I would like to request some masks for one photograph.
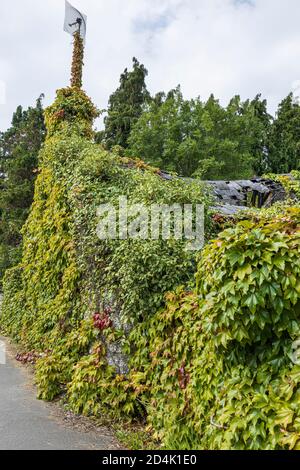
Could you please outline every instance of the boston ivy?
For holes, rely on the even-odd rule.
[[[40,166],[31,213],[23,230],[24,245],[21,264],[6,273],[4,284],[4,298],[0,321],[2,331],[11,336],[30,352],[34,350],[41,355],[36,366],[36,379],[40,398],[50,400],[63,393],[71,406],[77,413],[94,414],[104,411],[134,417],[147,414],[149,425],[164,447],[176,449],[296,449],[300,447],[300,425],[299,402],[300,366],[292,362],[293,344],[300,337],[300,209],[296,205],[245,214],[204,248],[197,261],[193,252],[185,251],[185,241],[98,240],[96,210],[100,203],[109,203],[117,207],[119,195],[126,195],[131,203],[203,203],[208,208],[211,199],[200,182],[188,183],[182,180],[164,181],[157,170],[138,160],[119,158],[118,149],[108,152],[94,143],[92,126],[97,110],[82,90],[68,88],[58,92],[56,102],[46,111],[47,139],[39,158]],[[111,345],[120,349],[128,360],[128,371],[121,371],[109,363],[107,354]],[[211,233],[210,217],[206,208],[207,235]]]
[[[208,207],[209,197],[206,189],[198,182],[189,184],[180,180],[173,183],[162,179],[157,169],[149,167],[139,160],[119,157],[117,151],[110,153],[94,143],[92,127],[97,111],[85,93],[76,88],[58,90],[56,102],[46,110],[47,139],[39,157],[39,173],[36,184],[34,200],[29,217],[23,231],[24,245],[21,263],[15,268],[7,272],[4,282],[4,297],[0,327],[28,350],[37,350],[43,357],[38,361],[36,377],[40,398],[52,399],[65,390],[73,409],[87,413],[94,412],[106,403],[109,409],[114,402],[113,410],[124,410],[128,414],[136,414],[142,407],[135,399],[138,392],[106,362],[107,344],[115,341],[118,347],[124,347],[130,330],[139,322],[154,314],[163,305],[165,293],[181,283],[192,281],[195,268],[195,253],[185,250],[185,241],[99,240],[96,233],[97,222],[96,211],[101,202],[117,206],[119,196],[127,196],[129,203],[142,202],[147,205],[155,203],[203,203]],[[109,328],[100,328],[91,319],[102,318],[107,310],[115,313],[106,323]],[[210,227],[208,214],[206,210],[207,227]],[[136,345],[129,343],[129,349],[134,350]]]
[[[218,238],[207,245],[200,257],[196,276],[198,285],[191,293],[182,288],[167,296],[167,306],[133,333],[139,343],[139,350],[148,352],[136,356],[135,368],[143,372],[142,381],[147,387],[150,404],[148,408],[149,420],[166,447],[180,449],[300,449],[299,387],[300,383],[300,368],[293,359],[293,342],[300,338],[300,268],[299,264],[300,246],[300,208],[288,208],[278,217],[264,215],[259,222],[255,220],[244,221],[220,234]]]

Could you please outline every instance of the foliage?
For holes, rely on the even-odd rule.
[[[218,238],[207,245],[200,257],[197,275],[197,289],[187,294],[183,288],[167,296],[167,307],[134,332],[140,350],[148,353],[136,355],[135,366],[142,374],[150,395],[149,420],[166,448],[179,449],[271,449],[300,448],[299,412],[299,395],[300,367],[292,362],[292,343],[299,339],[300,283],[299,255],[300,251],[300,208],[289,208],[275,218],[266,213],[261,219],[244,221],[220,234]]]
[[[119,145],[125,148],[127,147],[127,141],[132,127],[136,122],[142,113],[143,105],[149,100],[150,96],[147,90],[145,82],[148,73],[145,67],[139,63],[137,59],[133,57],[133,70],[129,72],[126,68],[120,78],[120,85],[116,91],[109,97],[109,105],[107,115],[104,120],[105,125],[104,138],[105,145],[110,149],[115,146]]]
[[[243,104],[238,96],[234,97],[225,109],[212,95],[205,104],[200,99],[184,100],[179,86],[166,96],[161,95],[159,100],[153,100],[132,129],[129,139],[128,155],[137,155],[151,164],[170,171],[174,171],[184,176],[195,176],[205,179],[236,179],[251,176],[253,166],[262,166],[258,161],[262,156],[267,134],[270,118],[266,110],[266,102],[261,100],[259,95],[252,102],[247,101]]]
[[[6,269],[15,265],[19,262],[21,251],[21,243],[22,239],[20,231],[28,215],[33,198],[34,184],[36,175],[35,171],[37,167],[37,155],[43,143],[45,135],[45,130],[43,114],[42,101],[43,95],[37,100],[36,107],[31,107],[26,110],[19,106],[13,116],[12,125],[8,130],[0,135],[0,158],[1,170],[5,176],[0,185],[0,272],[1,281]]]
[[[300,447],[299,398],[300,367],[292,362],[292,343],[299,338],[300,292],[300,210],[297,206],[240,215],[245,219],[225,230],[199,253],[198,268],[194,253],[186,250],[186,240],[101,239],[97,237],[97,209],[103,202],[118,212],[119,196],[127,196],[129,204],[204,203],[208,235],[212,227],[208,210],[210,198],[203,184],[177,179],[165,182],[157,168],[151,168],[139,160],[122,157],[119,149],[109,152],[93,142],[92,123],[98,112],[85,93],[75,87],[58,91],[55,103],[46,111],[47,139],[39,157],[39,174],[36,181],[34,200],[29,217],[23,229],[22,259],[18,266],[6,272],[4,282],[4,299],[0,319],[1,329],[39,357],[35,368],[39,398],[50,400],[63,393],[74,412],[94,415],[104,411],[134,418],[147,415],[149,424],[166,449],[279,449]],[[208,105],[223,116],[222,110],[212,98]],[[118,360],[112,361],[112,351]]]
[[[274,118],[268,113],[267,106],[267,100],[261,99],[261,95],[257,95],[252,101],[247,100],[244,106],[246,110],[245,114],[248,116],[249,120],[248,131],[250,139],[250,153],[251,153],[253,169],[256,175],[260,175],[269,170],[270,166],[269,167],[268,155],[270,140],[270,135],[274,121]]]
[[[292,92],[280,103],[276,118],[270,132],[268,147],[268,165],[269,171],[276,173],[289,173],[292,169],[300,170],[300,149],[299,145],[300,135],[300,108],[299,103],[295,102]]]
[[[83,320],[78,327],[69,332],[65,337],[60,338],[59,342],[56,346],[54,351],[47,350],[41,359],[37,362],[36,369],[36,380],[38,387],[38,397],[42,399],[50,401],[62,392],[66,383],[71,380],[72,374],[72,369],[81,356],[89,352],[89,345],[96,339],[96,335],[92,325],[91,320]]]
[[[74,45],[72,65],[71,74],[71,87],[80,89],[82,86],[83,59],[84,55],[84,43],[82,38],[79,32],[74,33]]]
[[[92,102],[88,99],[86,95],[81,89],[69,87],[57,91],[57,97],[54,103],[45,110],[45,117],[47,129],[47,134],[48,138],[52,137],[55,133],[65,129],[67,124],[75,127],[77,133],[88,138],[94,138],[94,133],[92,127],[94,119],[99,116],[99,112]]]
[[[109,203],[118,208],[119,196],[128,196],[128,203],[203,203],[207,206],[210,200],[206,190],[199,182],[188,184],[181,180],[172,183],[161,178],[158,170],[147,166],[139,160],[128,159],[104,150],[92,141],[92,121],[96,114],[95,108],[83,92],[73,88],[58,91],[56,102],[45,112],[48,132],[45,145],[39,156],[39,173],[36,183],[34,200],[29,217],[23,229],[24,242],[21,262],[17,268],[6,272],[4,287],[4,298],[1,316],[1,329],[18,341],[28,350],[43,354],[38,361],[36,378],[40,398],[50,400],[64,391],[73,410],[87,414],[95,413],[104,407],[133,416],[143,413],[144,408],[137,398],[143,388],[135,385],[113,366],[108,363],[107,354],[111,343],[122,350],[130,330],[138,321],[151,315],[163,304],[165,292],[176,287],[177,283],[192,281],[195,265],[195,253],[186,250],[186,242],[175,240],[100,240],[96,233],[98,221],[95,213],[101,203]],[[206,210],[208,226],[209,218]]]
[[[293,168],[299,170],[299,138],[300,106],[291,92],[279,105],[275,118],[268,113],[266,100],[259,94],[253,99],[242,102],[239,96],[234,96],[224,108],[213,95],[205,103],[199,98],[188,100],[184,99],[179,86],[168,93],[160,92],[150,98],[145,82],[148,71],[134,58],[134,65],[131,73],[126,69],[121,76],[119,88],[110,97],[108,112],[105,122],[105,130],[99,131],[96,136],[97,141],[105,144],[110,150],[116,145],[123,146],[128,156],[138,156],[152,165],[190,177],[194,176],[201,179],[240,179],[269,172],[278,173],[289,173]]]

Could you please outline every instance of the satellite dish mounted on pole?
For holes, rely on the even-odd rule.
[[[82,86],[83,56],[84,58],[84,47],[86,32],[87,17],[75,8],[66,0],[65,3],[65,14],[64,31],[70,34],[74,37],[74,44],[72,64],[71,77],[71,87],[81,88]]]
[[[73,36],[74,36],[77,32],[85,43],[86,32],[87,16],[82,13],[74,7],[66,0],[65,3],[65,14],[64,31],[68,33]]]
[[[71,24],[69,24],[69,27],[72,27],[78,25],[78,31],[80,35],[81,30],[82,20],[81,18],[77,18],[76,22],[75,22]]]

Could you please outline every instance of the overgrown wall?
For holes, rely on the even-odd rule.
[[[103,202],[117,206],[119,196],[127,195],[130,203],[204,203],[206,207],[211,203],[203,186],[178,180],[165,182],[155,170],[138,161],[120,160],[117,154],[109,153],[93,143],[92,123],[97,111],[82,91],[69,88],[58,92],[57,100],[46,112],[48,137],[40,158],[40,171],[36,185],[34,201],[29,218],[23,230],[24,245],[22,261],[19,266],[7,272],[4,281],[4,300],[1,315],[1,329],[18,341],[27,351],[34,350],[40,357],[36,365],[36,377],[40,398],[50,400],[63,393],[73,410],[87,414],[108,413],[134,417],[148,416],[149,425],[164,447],[175,449],[254,449],[299,448],[300,436],[299,394],[300,366],[294,363],[293,345],[300,337],[300,210],[296,203],[258,213],[254,211],[243,220],[223,232],[198,255],[198,268],[195,253],[187,251],[185,240],[121,240],[101,241],[96,234],[97,221],[96,209]],[[207,231],[210,235],[211,223],[206,213]]]
[[[119,196],[128,196],[128,203],[160,204],[185,203],[206,203],[209,199],[203,186],[196,182],[188,185],[183,181],[164,181],[157,170],[148,167],[141,162],[123,159],[93,143],[92,123],[97,111],[83,92],[77,88],[60,90],[54,104],[46,111],[47,139],[40,156],[39,173],[36,184],[34,202],[27,222],[23,230],[23,256],[20,265],[6,273],[4,281],[4,299],[1,317],[2,329],[26,348],[43,356],[37,365],[37,378],[40,397],[50,400],[65,390],[75,409],[86,413],[95,412],[107,403],[109,410],[120,411],[113,403],[113,395],[125,407],[126,413],[134,415],[141,406],[135,399],[135,394],[126,383],[124,374],[129,371],[132,352],[136,347],[128,338],[129,333],[139,324],[155,313],[163,304],[165,293],[180,284],[192,281],[195,268],[195,253],[187,250],[185,240],[100,240],[97,235],[97,209],[102,203],[118,206]],[[123,393],[117,392],[124,381]],[[116,381],[116,388],[112,388],[112,380]],[[96,381],[101,378],[101,387]]]

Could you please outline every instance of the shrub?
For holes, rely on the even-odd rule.
[[[298,449],[300,445],[299,387],[300,379],[300,366],[294,364],[291,358],[293,341],[299,339],[300,291],[300,209],[290,209],[276,218],[263,217],[261,221],[245,221],[225,231],[205,248],[200,257],[197,274],[197,288],[192,294],[181,290],[167,296],[167,308],[161,311],[135,333],[140,340],[140,348],[150,352],[137,358],[135,366],[144,371],[146,384],[151,388],[151,401],[148,411],[150,421],[167,448],[178,449]],[[148,339],[142,336],[142,329],[148,331]]]

